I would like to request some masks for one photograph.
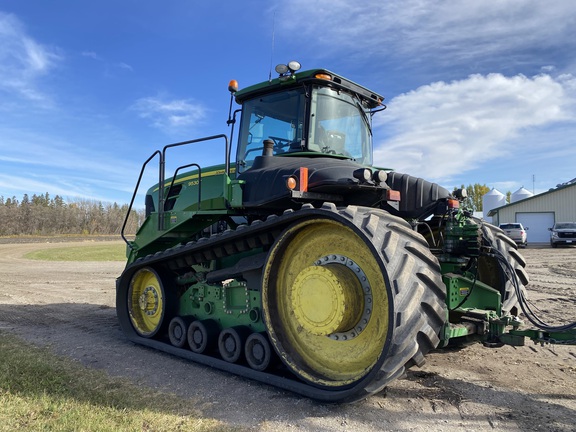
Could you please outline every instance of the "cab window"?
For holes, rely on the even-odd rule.
[[[371,139],[371,133],[368,114],[362,107],[359,101],[353,96],[342,91],[327,87],[318,87],[313,89],[311,108],[308,144],[309,150],[349,157],[369,166],[372,162]]]
[[[242,171],[250,167],[255,157],[261,155],[264,147],[263,140],[270,139],[274,141],[274,155],[301,149],[303,137],[305,106],[305,96],[303,88],[294,90],[284,91],[267,95],[244,102],[237,157],[238,170]]]

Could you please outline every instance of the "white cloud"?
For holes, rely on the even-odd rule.
[[[133,71],[133,69],[130,65],[123,62],[121,62],[117,64],[117,67],[121,69],[127,70],[131,72]]]
[[[0,189],[6,190],[7,189],[21,193],[21,195],[15,194],[16,198],[19,199],[26,193],[32,194],[50,191],[50,194],[65,196],[73,195],[74,196],[78,195],[74,189],[74,188],[65,187],[49,178],[35,179],[25,175],[9,175],[0,173]],[[8,198],[10,196],[4,196],[4,198]]]
[[[46,172],[53,170],[63,177],[68,173],[76,171],[83,173],[94,173],[94,176],[104,176],[118,178],[122,178],[121,172],[131,170],[133,166],[132,161],[116,160],[105,150],[95,151],[94,146],[90,141],[86,141],[81,147],[75,142],[71,142],[63,138],[38,131],[0,127],[0,162],[7,162],[4,174],[11,172],[15,174],[29,168],[29,172]],[[115,160],[112,165],[111,160]]]
[[[206,110],[202,105],[196,104],[189,100],[169,100],[162,95],[157,97],[150,97],[142,98],[136,101],[131,108],[139,113],[139,117],[150,120],[153,126],[167,133],[177,132],[182,128],[192,126],[203,121],[206,117]]]
[[[541,75],[530,78],[523,76],[506,77],[500,74],[490,74],[486,76],[473,75],[464,80],[433,83],[394,98],[387,109],[378,119],[377,127],[387,131],[388,136],[393,135],[388,141],[375,143],[375,163],[380,166],[393,167],[395,170],[439,181],[511,153],[518,137],[522,133],[522,151],[542,151],[542,141],[530,139],[529,130],[537,130],[559,122],[573,122],[575,95],[565,83],[573,80],[556,80],[548,75]]]
[[[111,201],[110,195],[115,197],[111,200],[116,200],[122,203],[129,200],[133,190],[133,185],[120,185],[116,182],[111,180],[107,181],[98,176],[62,175],[50,175],[34,176],[34,174],[23,173],[17,174],[6,174],[0,173],[0,196],[7,198],[16,197],[19,201],[24,194],[32,195],[35,194],[39,195],[48,192],[51,196],[58,195],[68,200],[75,199],[87,199],[105,202]],[[3,191],[10,190],[8,194]]]
[[[485,62],[494,60],[494,56],[507,56],[506,62],[526,62],[535,60],[551,51],[576,45],[573,33],[576,2],[568,1],[556,1],[552,8],[549,3],[536,0],[505,0],[494,2],[479,2],[475,0],[446,1],[438,0],[367,0],[356,2],[344,0],[295,0],[282,4],[278,21],[283,31],[312,45],[319,43],[322,47],[322,51],[331,55],[337,54],[370,60],[376,55],[382,59],[402,57],[405,63],[422,62],[432,60],[435,65],[446,65],[463,64],[473,69],[475,62]]]
[[[78,197],[103,201],[110,200],[103,197],[107,194],[122,202],[127,202],[131,196],[141,161],[121,158],[110,149],[95,150],[95,146],[87,140],[81,147],[77,141],[69,142],[64,139],[31,130],[20,130],[0,127],[0,167],[0,194],[6,197],[14,195],[19,199],[24,193],[33,194],[41,194],[47,192],[65,197]],[[148,184],[154,183],[154,178],[148,177]],[[154,174],[152,169],[149,174]]]
[[[92,59],[96,61],[104,63],[107,68],[111,67],[127,71],[133,72],[133,67],[125,62],[118,62],[110,64],[107,60],[100,55],[95,52],[91,51],[83,51],[80,56]]]
[[[573,36],[576,19],[576,1],[560,0],[551,4],[537,0],[500,0],[496,2],[424,0],[365,0],[357,3],[344,0],[293,0],[279,5],[276,22],[279,34],[314,58],[342,68],[364,80],[365,85],[387,94],[389,109],[375,118],[380,124],[375,133],[375,163],[437,182],[461,182],[473,175],[482,182],[509,181],[526,182],[525,177],[538,172],[540,180],[553,184],[575,177],[568,161],[574,161],[576,128],[574,103],[576,99],[575,56],[576,40]],[[417,90],[394,97],[398,93],[420,86]],[[542,169],[543,163],[555,169]]]
[[[24,27],[18,19],[13,15],[0,12],[0,90],[37,102],[47,102],[47,96],[38,86],[38,79],[49,72],[62,58],[58,49],[45,46],[36,41],[28,35]]]
[[[93,60],[102,61],[103,59],[96,53],[92,51],[85,51],[80,54],[85,57],[92,58]]]

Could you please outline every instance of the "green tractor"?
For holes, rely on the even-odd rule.
[[[547,331],[519,331],[518,313],[525,303],[524,288],[528,283],[525,263],[516,246],[500,229],[473,217],[459,205],[466,191],[449,191],[424,179],[373,166],[371,117],[385,108],[382,96],[323,68],[301,72],[297,61],[276,67],[279,77],[238,91],[236,82],[230,81],[229,136],[224,134],[169,145],[151,155],[143,165],[131,203],[132,208],[144,171],[152,160],[158,159],[158,182],[145,193],[146,218],[131,242],[127,238],[127,266],[117,281],[117,313],[122,330],[134,342],[323,401],[354,401],[378,392],[413,365],[422,365],[429,350],[478,340],[489,346],[522,345],[526,336],[543,342],[551,339]],[[172,148],[191,145],[213,146],[223,151],[224,164],[210,167],[185,162],[168,179],[165,174],[167,154]],[[235,162],[231,162],[231,145],[238,116],[239,128]],[[568,341],[576,338],[572,330],[562,329],[554,339]],[[233,99],[242,107],[232,112]]]

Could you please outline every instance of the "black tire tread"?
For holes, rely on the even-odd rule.
[[[406,369],[415,365],[422,366],[429,351],[437,347],[440,341],[439,335],[446,319],[445,287],[441,277],[440,266],[436,258],[431,252],[427,242],[421,235],[414,231],[406,221],[383,211],[350,206],[340,211],[341,215],[348,217],[370,239],[383,260],[394,297],[388,300],[392,301],[394,313],[392,338],[387,357],[375,379],[367,385],[362,393],[358,395],[358,399],[379,392],[391,382],[405,374]]]
[[[519,252],[516,243],[506,235],[504,231],[497,227],[484,221],[476,220],[477,223],[481,224],[481,230],[484,238],[487,244],[501,253],[514,270],[514,275],[517,279],[524,296],[526,296],[526,287],[529,283],[529,277],[525,269],[526,265],[526,261]],[[502,308],[503,312],[517,314],[518,310],[519,300],[513,283],[509,278],[504,276],[503,269],[501,273],[500,289],[502,297]]]

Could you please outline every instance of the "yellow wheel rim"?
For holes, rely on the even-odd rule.
[[[318,385],[333,387],[351,384],[365,377],[381,357],[388,333],[389,306],[386,286],[378,260],[362,238],[351,229],[335,221],[318,219],[300,223],[285,232],[272,249],[264,272],[263,297],[265,316],[272,342],[289,368],[300,377]]]
[[[298,274],[290,291],[290,303],[293,307],[295,319],[307,333],[326,336],[333,334],[350,330],[358,323],[362,314],[363,299],[360,285],[352,272],[342,265],[334,264],[329,264],[325,266],[317,265],[307,267]]]
[[[153,270],[148,268],[144,268],[137,271],[132,278],[128,294],[128,305],[129,313],[132,324],[137,332],[142,336],[149,337],[153,336],[159,329],[162,323],[164,312],[164,291],[158,274]]]

